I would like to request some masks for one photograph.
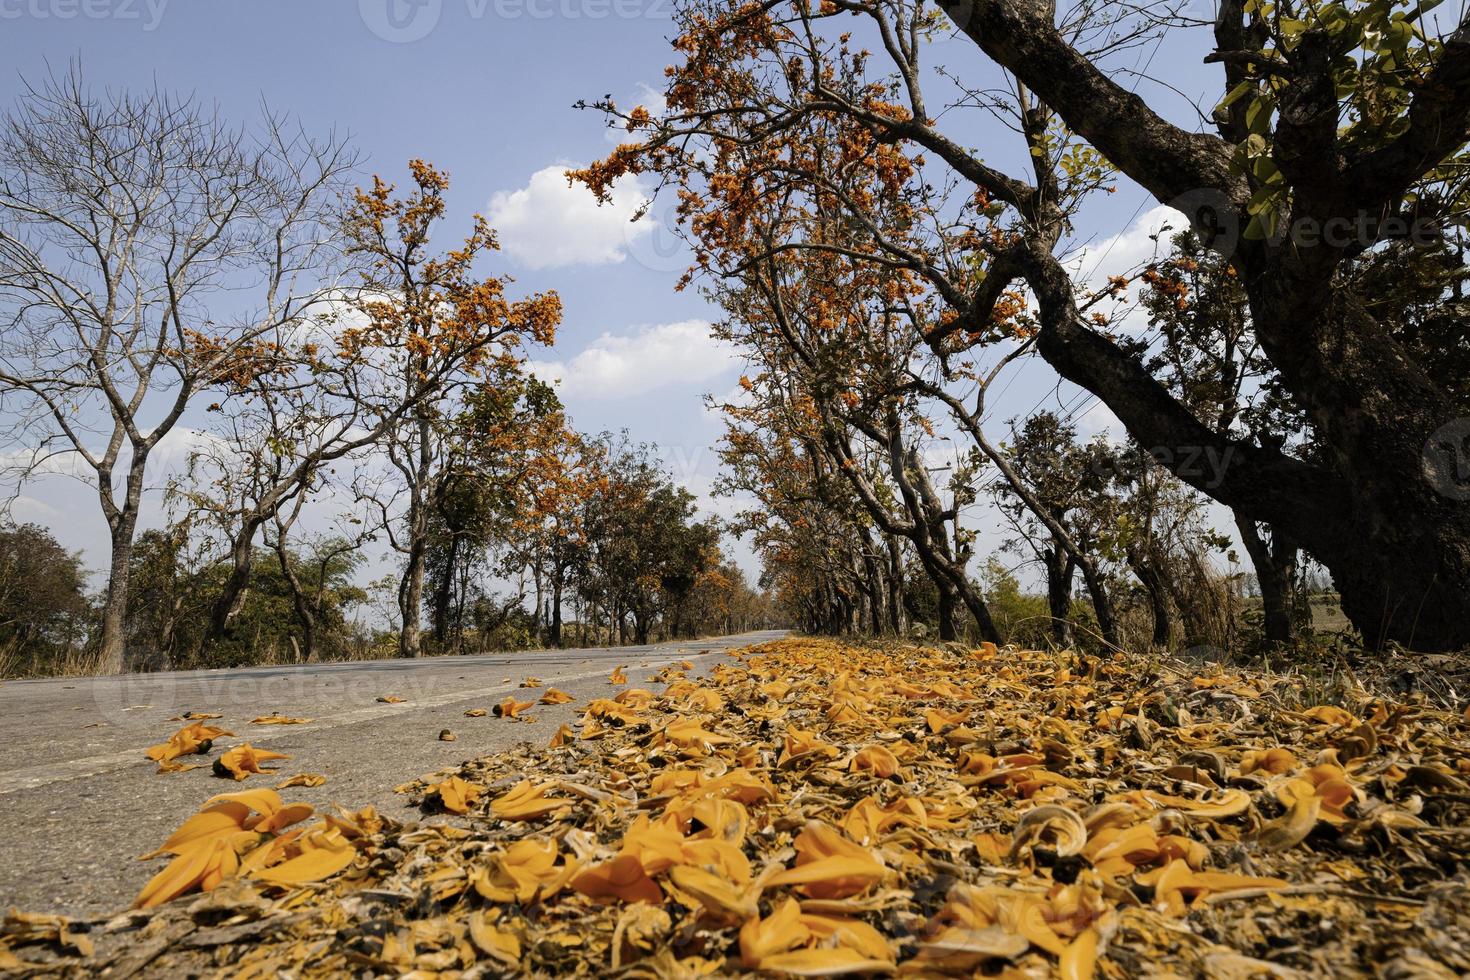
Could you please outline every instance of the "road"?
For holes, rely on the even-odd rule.
[[[323,787],[283,789],[282,798],[325,806],[336,802],[352,808],[370,804],[399,819],[419,819],[391,789],[407,780],[526,741],[544,743],[561,723],[578,717],[587,698],[610,694],[608,678],[615,666],[626,665],[630,685],[643,686],[662,667],[688,658],[702,672],[732,649],[781,637],[781,631],[645,646],[169,673],[0,683],[0,872],[0,907],[89,918],[123,910],[160,863],[138,861],[214,793],[274,784],[287,775],[318,772],[328,778]],[[183,722],[170,720],[187,711],[219,713],[218,725],[236,733],[222,748],[246,741],[293,757],[278,764],[280,777],[255,776],[240,784],[213,777],[209,768],[160,775],[142,751],[168,738]],[[572,704],[534,708],[535,723],[464,717],[468,708],[490,709],[529,676],[577,696]],[[253,726],[250,719],[273,712],[314,719],[309,725]],[[438,739],[447,727],[457,740]],[[379,702],[385,696],[403,698],[401,703]]]

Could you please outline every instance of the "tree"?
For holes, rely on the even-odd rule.
[[[1172,237],[1172,253],[1163,261],[1151,263],[1140,276],[1146,284],[1138,299],[1160,336],[1156,351],[1138,351],[1148,369],[1205,424],[1224,435],[1287,448],[1297,456],[1310,457],[1314,450],[1308,423],[1288,396],[1255,337],[1246,293],[1235,268],[1223,256],[1204,250],[1195,234],[1186,231]],[[1262,595],[1265,642],[1277,645],[1294,645],[1310,613],[1298,601],[1299,546],[1284,529],[1263,524],[1236,507],[1231,512],[1244,547],[1253,564]],[[1199,463],[1225,465],[1228,461],[1201,459]]]
[[[151,457],[200,392],[234,373],[254,371],[279,336],[316,308],[329,288],[334,242],[324,231],[339,181],[354,159],[340,138],[314,139],[267,112],[253,131],[233,130],[204,106],[160,91],[92,93],[75,69],[28,88],[0,129],[0,380],[13,429],[38,460],[60,454],[76,457],[92,474],[110,538],[111,554],[98,643],[102,670],[122,670],[132,548]]]
[[[1019,535],[1005,544],[1013,551],[1029,550],[1045,569],[1052,640],[1064,648],[1075,641],[1070,615],[1074,579],[1080,569],[1093,605],[1102,639],[1116,648],[1121,642],[1111,592],[1098,550],[1100,531],[1097,520],[1099,500],[1108,494],[1106,475],[1097,464],[1104,449],[1098,444],[1078,445],[1074,425],[1049,412],[1040,412],[1013,426],[1012,436],[1003,453],[1012,475],[995,483],[995,494],[999,506]]]
[[[692,588],[717,559],[718,532],[712,524],[696,521],[693,495],[673,483],[654,462],[651,447],[620,445],[605,437],[606,455],[600,491],[590,499],[585,524],[589,547],[582,585],[589,598],[604,605],[621,638],[626,633],[626,621],[631,618],[635,643],[646,644],[660,621],[669,635],[681,625],[678,618]]]
[[[1099,396],[1139,441],[1197,489],[1299,543],[1331,570],[1346,612],[1370,645],[1392,640],[1440,650],[1470,643],[1470,504],[1455,490],[1453,422],[1464,411],[1459,382],[1441,369],[1445,338],[1417,350],[1375,306],[1344,286],[1359,261],[1413,230],[1458,220],[1465,201],[1454,160],[1470,135],[1470,20],[1439,29],[1421,4],[1323,2],[1221,3],[1210,61],[1223,66],[1213,134],[1179,128],[1104,69],[1108,50],[1040,0],[942,0],[957,30],[1012,79],[1019,95],[1011,118],[1026,140],[1033,173],[1023,178],[996,168],[968,149],[963,108],[995,109],[996,101],[964,91],[953,114],[929,107],[924,96],[925,36],[936,27],[928,11],[911,0],[866,0],[789,9],[724,0],[694,0],[681,8],[680,63],[670,70],[663,116],[602,106],[643,136],[580,176],[602,194],[622,174],[653,169],[682,184],[681,211],[703,237],[739,234],[746,201],[760,199],[760,177],[789,169],[793,150],[786,137],[808,119],[843,119],[845,144],[856,157],[889,161],[898,185],[906,179],[891,161],[936,156],[949,178],[969,188],[986,219],[923,250],[873,229],[866,255],[925,276],[952,306],[952,331],[984,329],[1013,284],[1024,284],[1037,303],[1037,350],[1062,376]],[[1156,198],[1183,210],[1206,247],[1227,257],[1243,281],[1256,335],[1283,388],[1309,420],[1321,454],[1305,460],[1271,444],[1221,433],[1202,420],[1087,311],[1091,301],[1056,252],[1069,226],[1069,198],[1057,193],[1056,173],[1079,168],[1078,140]],[[849,45],[845,36],[861,23],[881,39],[876,55]],[[1190,469],[1201,451],[1231,462],[1218,477]],[[893,82],[873,80],[873,59],[885,60]],[[984,274],[954,277],[956,265]],[[685,179],[713,169],[717,180]]]
[[[79,556],[66,551],[47,530],[33,524],[7,524],[0,527],[0,649],[9,664],[25,664],[31,671],[44,670],[47,664],[81,647],[93,614],[85,592],[86,578]]]
[[[921,443],[933,433],[911,366],[922,346],[922,326],[932,315],[932,303],[916,276],[848,259],[853,243],[845,222],[830,220],[818,201],[806,209],[789,198],[777,198],[764,207],[746,211],[747,236],[719,253],[717,261],[725,282],[712,291],[729,315],[716,331],[742,348],[761,371],[746,383],[778,415],[771,423],[786,426],[831,459],[834,471],[847,481],[878,528],[908,539],[937,588],[940,635],[947,640],[959,638],[956,608],[962,602],[985,640],[1001,640],[979,590],[967,575],[971,533],[960,524],[960,511],[975,497],[961,470],[950,475],[951,502],[945,504],[922,457]],[[874,447],[892,491],[876,482],[863,447],[854,445],[856,435]],[[882,177],[853,167],[847,194],[863,194]],[[787,249],[782,245],[793,238],[806,243],[802,249]]]
[[[432,517],[454,471],[447,464],[454,442],[453,426],[466,392],[486,383],[485,378],[519,374],[518,344],[525,341],[550,345],[562,310],[556,293],[536,294],[520,301],[506,298],[507,278],[479,278],[473,267],[479,257],[498,248],[493,232],[479,215],[463,245],[437,256],[430,251],[431,233],[446,211],[447,176],[421,161],[410,162],[414,187],[405,197],[395,198],[393,187],[376,178],[372,189],[358,192],[344,228],[349,250],[367,261],[363,283],[353,296],[353,307],[364,322],[344,330],[341,343],[349,353],[369,353],[386,364],[366,396],[391,470],[387,479],[361,489],[379,510],[388,540],[406,561],[399,589],[400,656],[415,657],[421,653],[421,616]]]
[[[276,557],[278,571],[290,595],[302,637],[299,645],[293,641],[299,662],[314,662],[317,658],[319,641],[323,632],[341,626],[341,612],[348,606],[366,601],[365,591],[349,583],[367,561],[362,549],[366,535],[321,535],[312,540],[303,550],[292,552],[288,536],[301,513],[304,496],[297,496],[295,506],[288,512],[277,510],[272,520],[274,534],[265,541]]]
[[[433,513],[428,571],[433,594],[432,615],[437,643],[457,648],[472,599],[470,573],[476,567],[513,574],[530,569],[537,586],[538,614],[543,583],[552,592],[547,641],[560,646],[561,605],[567,572],[580,545],[581,495],[589,490],[596,457],[572,429],[553,389],[529,374],[498,373],[467,398],[466,406],[453,427],[455,433],[446,462],[447,483]],[[524,589],[511,600],[517,604],[524,598]]]

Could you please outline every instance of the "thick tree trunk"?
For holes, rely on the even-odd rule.
[[[888,569],[887,582],[888,594],[887,603],[890,625],[894,636],[902,636],[905,628],[904,589],[904,580],[901,553],[897,540],[894,536],[885,534],[884,538],[888,557]]]
[[[104,604],[98,647],[98,671],[104,674],[122,673],[127,666],[127,616],[130,593],[131,561],[148,454],[136,448],[128,469],[122,507],[118,508],[112,496],[111,473],[108,469],[99,470],[97,487],[103,511],[109,526],[111,551],[107,592]]]
[[[946,642],[957,641],[959,636],[956,620],[956,610],[957,604],[954,588],[940,583],[937,588],[938,601],[937,606],[937,627],[939,639]]]
[[[220,594],[212,605],[209,625],[205,638],[206,644],[215,642],[229,635],[231,622],[244,606],[253,573],[254,552],[253,547],[255,527],[251,526],[232,542],[230,558],[230,572],[223,585]]]
[[[424,588],[426,548],[423,539],[416,536],[409,548],[409,552],[399,591],[399,603],[402,622],[399,639],[398,656],[402,658],[416,658],[422,655],[422,635],[421,622]]]
[[[137,515],[124,513],[111,532],[111,555],[107,590],[103,608],[98,651],[98,671],[103,674],[122,673],[126,665],[126,631],[132,551]]]

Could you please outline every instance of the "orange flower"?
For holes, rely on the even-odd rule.
[[[243,780],[252,774],[263,774],[276,771],[261,768],[261,762],[280,760],[290,760],[290,755],[255,748],[247,743],[229,750],[216,760],[213,767],[214,775],[221,778],[231,778],[237,781]]]
[[[534,785],[528,780],[523,780],[507,793],[492,801],[491,810],[496,816],[506,820],[530,820],[539,818],[571,805],[573,800],[547,797],[546,793],[556,784],[549,782]]]
[[[169,763],[183,755],[208,753],[213,740],[220,737],[233,736],[232,732],[196,721],[174,732],[168,742],[149,747],[145,752],[146,757],[160,763],[160,771],[169,771]]]
[[[494,706],[492,710],[496,716],[513,719],[518,718],[519,714],[534,705],[535,701],[521,702],[516,701],[514,697],[508,696],[499,704]]]
[[[834,758],[840,754],[840,750],[835,746],[823,741],[813,732],[788,726],[784,739],[784,748],[777,765],[783,768],[791,763],[804,759]]]
[[[646,873],[642,864],[636,856],[629,854],[620,854],[615,858],[584,870],[575,875],[570,882],[571,888],[591,898],[616,898],[628,902],[660,903],[664,900],[662,890]]]
[[[492,902],[525,904],[552,896],[564,886],[576,867],[573,861],[557,864],[558,846],[554,840],[542,841],[528,839],[515,842],[507,850],[490,855],[486,867],[477,867],[471,874],[471,881],[478,894]]]
[[[1259,771],[1279,775],[1290,771],[1296,767],[1297,759],[1288,749],[1278,748],[1247,751],[1241,759],[1240,772],[1244,775]]]
[[[869,771],[879,778],[889,778],[899,773],[899,762],[893,753],[885,747],[876,745],[862,749],[854,756],[849,765],[849,771],[854,772]]]
[[[437,794],[441,804],[446,811],[458,814],[466,814],[468,810],[483,794],[485,789],[482,785],[467,781],[455,774],[442,782],[430,785],[427,789],[429,795]]]
[[[846,898],[863,892],[884,877],[886,868],[868,849],[855,844],[827,825],[817,821],[810,821],[794,842],[798,856],[794,867],[774,875],[767,883],[771,885],[793,884],[803,893],[813,898],[826,899]]]

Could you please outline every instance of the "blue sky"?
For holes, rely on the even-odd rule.
[[[703,325],[716,315],[694,291],[673,291],[684,263],[661,226],[662,207],[640,227],[625,220],[642,195],[629,187],[615,208],[598,211],[584,191],[567,189],[560,170],[604,154],[614,143],[597,114],[573,110],[573,102],[608,95],[632,105],[661,80],[673,27],[669,0],[182,0],[0,0],[0,107],[14,103],[23,81],[77,58],[95,86],[158,86],[218,103],[225,117],[243,122],[255,119],[260,102],[296,115],[310,131],[347,131],[364,155],[363,172],[399,178],[410,156],[428,160],[452,173],[451,216],[485,211],[501,233],[504,270],[526,290],[557,289],[566,305],[556,351],[536,355],[544,374],[562,379],[563,397],[583,431],[626,428],[638,440],[660,443],[677,478],[702,495],[716,474],[710,445],[720,429],[701,403],[704,393],[726,394],[736,385],[740,365],[706,336]],[[1098,240],[1099,275],[1143,258],[1149,247],[1144,226],[1162,216],[1137,188],[1125,187],[1087,210],[1078,237]],[[15,517],[48,524],[96,568],[105,558],[103,527],[93,494],[54,480],[16,503]],[[1028,412],[1051,391],[1057,378],[1038,363],[1020,371],[995,406],[997,419]],[[1214,72],[1198,66],[1198,53],[1171,44],[1153,55],[1152,68],[1203,92]],[[956,70],[981,61],[962,39],[942,44],[938,54]],[[1110,425],[1105,408],[1084,418],[1085,429]],[[1084,404],[1065,386],[1060,404]],[[1187,103],[1166,94],[1181,115]]]

